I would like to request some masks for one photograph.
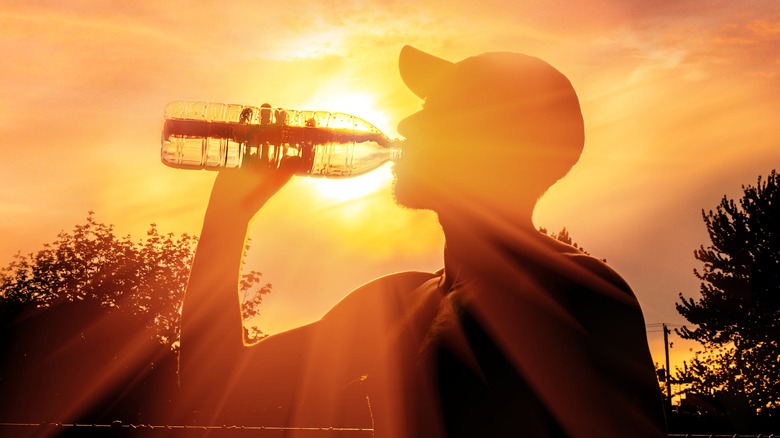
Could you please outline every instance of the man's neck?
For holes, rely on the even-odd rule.
[[[481,212],[462,212],[457,216],[439,214],[439,220],[445,235],[444,263],[445,267],[445,281],[450,288],[458,278],[468,277],[477,266],[490,262],[491,258],[503,256],[501,248],[526,246],[530,240],[537,240],[539,236],[530,218],[531,214],[509,218],[499,215],[488,215]]]

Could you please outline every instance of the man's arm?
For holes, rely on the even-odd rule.
[[[370,416],[362,382],[374,367],[385,340],[387,327],[396,327],[409,303],[416,300],[413,290],[433,276],[429,273],[407,273],[388,276],[360,287],[339,303],[320,321],[266,338],[248,349],[244,343],[238,289],[241,262],[247,229],[251,218],[290,177],[292,171],[284,169],[277,173],[255,175],[242,172],[223,172],[217,177],[208,206],[183,305],[180,365],[180,375],[184,398],[183,409],[195,413],[197,422],[203,424],[220,424],[225,421],[245,424],[244,418],[256,424],[270,418],[275,424],[329,426],[363,424]]]
[[[247,229],[251,218],[290,178],[295,169],[296,162],[292,162],[280,170],[236,171],[224,171],[218,175],[213,188],[185,294],[182,315],[180,367],[180,377],[182,386],[188,399],[209,395],[209,399],[218,395],[221,390],[228,391],[231,381],[248,357],[250,349],[245,348],[243,337],[242,321],[238,291],[239,276]]]

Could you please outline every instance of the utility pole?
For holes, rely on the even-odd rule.
[[[670,332],[665,322],[662,325],[664,338],[665,350],[666,369],[665,378],[665,383],[667,395],[667,399],[670,406],[671,406],[671,399],[672,395],[671,390],[671,372],[670,368],[669,347],[669,343],[668,336]]]

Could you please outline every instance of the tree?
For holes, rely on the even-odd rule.
[[[697,249],[693,256],[703,264],[702,271],[695,270],[694,274],[701,282],[699,299],[687,298],[680,292],[676,310],[692,324],[676,331],[680,337],[700,342],[704,350],[696,353],[687,369],[678,373],[680,378],[692,382],[689,392],[715,397],[726,404],[747,406],[751,412],[771,416],[780,415],[780,260],[780,177],[774,169],[765,181],[759,176],[757,186],[743,186],[743,195],[738,203],[724,196],[715,211],[701,212],[712,244]]]
[[[89,212],[85,224],[76,226],[71,233],[61,232],[53,243],[46,243],[41,251],[24,256],[18,253],[9,265],[0,269],[0,299],[7,305],[13,302],[29,304],[39,308],[49,308],[65,302],[94,301],[107,309],[120,308],[140,317],[146,317],[160,342],[174,347],[179,337],[180,309],[198,237],[186,234],[176,237],[171,233],[164,235],[159,232],[155,224],[151,224],[144,241],[134,242],[129,235],[121,239],[114,234],[113,226],[97,222],[94,218],[94,212]],[[271,291],[271,284],[259,285],[263,274],[253,270],[242,274],[240,285],[245,323],[249,324],[258,313],[262,297]],[[248,340],[258,340],[264,336],[256,326],[248,326],[244,332],[253,334]]]
[[[177,380],[177,349],[180,330],[180,309],[197,238],[190,235],[161,234],[153,223],[144,239],[135,242],[130,236],[117,237],[112,226],[98,222],[90,211],[84,224],[78,225],[70,232],[61,231],[55,241],[28,255],[17,254],[7,266],[0,269],[0,421],[33,421],[92,422],[120,420],[132,422],[164,422],[162,415],[175,399]],[[249,342],[265,336],[251,322],[258,314],[263,295],[270,292],[270,284],[261,285],[261,273],[253,270],[243,273],[240,283],[246,334]]]

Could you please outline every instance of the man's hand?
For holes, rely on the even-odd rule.
[[[281,164],[279,168],[262,167],[246,169],[221,171],[215,181],[212,191],[210,202],[210,208],[216,208],[220,211],[235,215],[234,218],[249,221],[262,206],[289,181],[292,176],[300,167],[300,159],[296,157],[287,157]]]

